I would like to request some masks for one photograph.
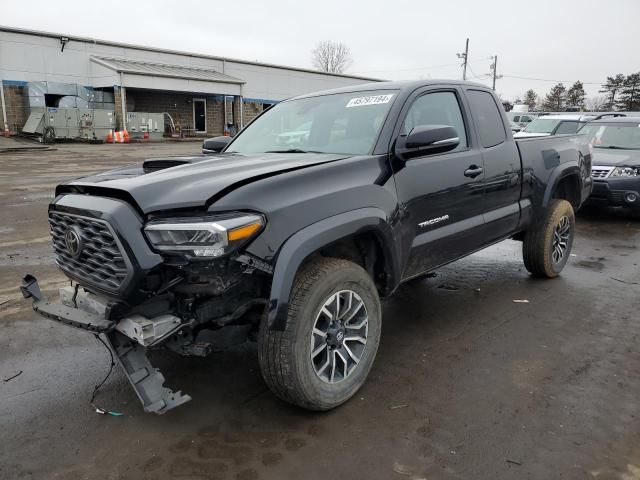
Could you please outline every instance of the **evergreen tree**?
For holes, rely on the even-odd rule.
[[[607,77],[606,83],[602,85],[602,89],[598,93],[607,93],[609,97],[608,110],[612,110],[616,103],[616,96],[623,86],[625,82],[625,76],[622,74],[618,74],[614,77]]]
[[[530,89],[525,92],[524,99],[524,104],[528,105],[529,109],[532,110],[535,108],[538,100],[538,95],[531,89]]]
[[[557,83],[546,96],[544,100],[543,105],[544,110],[549,111],[563,111],[565,106],[566,98],[566,87],[561,83]]]
[[[619,97],[616,103],[617,110],[624,110],[629,111],[640,110],[640,72],[637,73],[631,74],[626,77],[623,85],[619,92]]]
[[[584,108],[586,93],[582,82],[576,81],[569,89],[567,92],[567,102],[568,106],[578,107],[582,110]]]

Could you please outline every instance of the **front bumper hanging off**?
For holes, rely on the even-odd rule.
[[[116,322],[105,318],[96,307],[91,305],[92,299],[84,295],[77,299],[77,291],[72,298],[73,306],[50,302],[45,299],[34,276],[26,275],[23,279],[20,289],[25,299],[31,298],[34,311],[46,318],[77,328],[91,332],[96,335],[103,334],[142,404],[146,412],[162,414],[190,400],[190,396],[179,391],[175,392],[164,386],[165,379],[160,371],[152,366],[145,352],[145,347],[155,343],[156,324],[139,316],[123,319]],[[174,332],[166,325],[171,323],[164,318],[160,327],[164,337]],[[136,334],[131,326],[132,323],[154,328],[151,335],[148,328],[140,328]],[[118,329],[121,322],[125,327]]]

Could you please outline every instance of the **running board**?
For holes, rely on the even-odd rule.
[[[161,372],[152,366],[146,355],[143,347],[117,331],[112,331],[106,334],[106,338],[117,358],[119,363],[137,395],[143,405],[144,411],[158,414],[162,414],[191,400],[190,395],[183,395],[181,391],[175,392],[164,386],[165,379]]]

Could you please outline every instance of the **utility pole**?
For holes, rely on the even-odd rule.
[[[463,59],[463,74],[462,79],[466,81],[466,73],[468,60],[468,56],[469,38],[467,38],[466,41],[465,49],[464,53],[459,53],[458,52],[457,57]]]
[[[492,72],[492,88],[495,92],[496,83],[496,80],[502,77],[498,75],[497,74],[497,65],[498,59],[497,55],[496,55],[492,57],[493,61],[493,62],[490,66],[490,68]]]

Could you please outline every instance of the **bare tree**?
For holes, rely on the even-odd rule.
[[[586,101],[586,107],[588,111],[595,112],[605,111],[608,109],[610,102],[610,97],[607,95],[599,95],[588,98]]]
[[[331,73],[342,73],[351,65],[352,61],[351,51],[347,45],[341,42],[328,41],[323,41],[318,43],[312,52],[312,62],[314,67],[321,71]]]

